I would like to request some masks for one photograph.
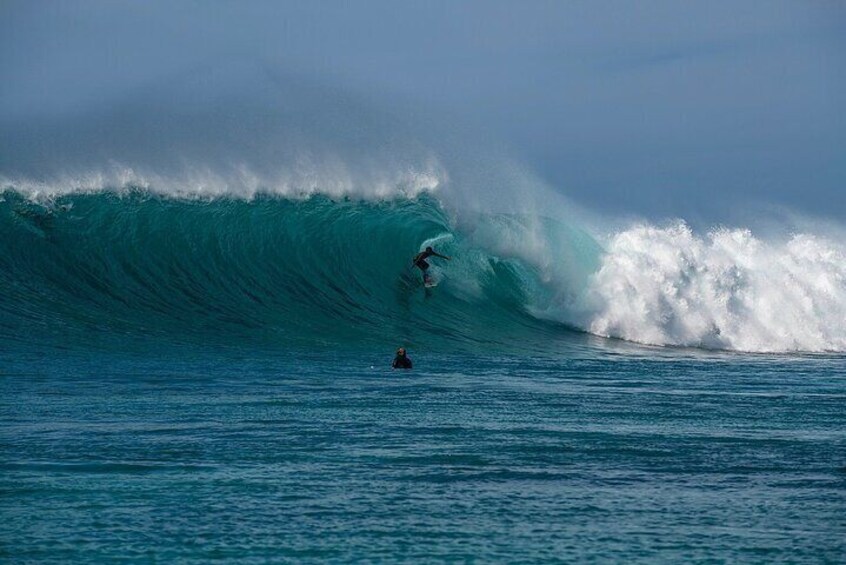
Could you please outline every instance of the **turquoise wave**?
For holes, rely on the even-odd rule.
[[[101,339],[141,337],[173,343],[259,341],[284,347],[290,345],[403,344],[461,348],[484,347],[544,348],[547,337],[571,333],[567,327],[538,315],[551,301],[561,302],[562,285],[549,285],[549,266],[533,262],[523,246],[529,220],[511,214],[455,218],[431,196],[383,201],[335,200],[319,196],[299,200],[267,196],[250,199],[177,199],[139,190],[66,195],[41,203],[8,189],[0,201],[0,280],[5,291],[0,298],[0,339],[7,341],[57,340],[69,344]],[[550,221],[542,226],[548,241],[556,240],[571,252],[568,292],[578,293],[579,280],[594,268],[599,249],[586,234]],[[433,261],[438,287],[427,291],[410,259],[425,245],[433,245],[441,252],[455,257],[452,262]]]

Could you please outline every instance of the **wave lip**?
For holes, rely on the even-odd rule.
[[[595,334],[654,345],[669,345],[756,352],[846,352],[846,255],[842,246],[828,239],[806,234],[794,235],[783,245],[764,241],[743,229],[719,229],[699,238],[682,222],[666,228],[640,225],[616,234],[610,241],[600,269],[592,276],[582,307],[581,327]]]
[[[204,166],[188,167],[168,175],[145,171],[141,168],[122,165],[114,162],[107,166],[75,173],[65,172],[43,178],[27,176],[0,175],[0,189],[13,190],[33,200],[47,200],[65,195],[119,192],[125,193],[141,190],[169,197],[190,199],[227,198],[251,199],[264,195],[292,198],[304,198],[321,195],[337,198],[351,197],[372,199],[413,198],[428,193],[436,193],[447,181],[447,173],[433,156],[418,164],[399,164],[389,169],[353,167],[349,164],[336,159],[329,163],[316,164],[309,159],[302,159],[291,169],[271,171],[258,171],[243,163],[212,169]]]

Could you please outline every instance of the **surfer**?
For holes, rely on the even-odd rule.
[[[412,369],[412,363],[411,359],[407,356],[405,348],[401,347],[397,351],[394,359],[392,363],[392,368],[397,369]]]
[[[451,260],[450,257],[439,254],[433,250],[432,246],[428,246],[424,251],[417,254],[413,260],[413,265],[417,267],[422,271],[424,284],[431,284],[431,277],[427,271],[430,266],[426,259],[433,256],[447,260]]]

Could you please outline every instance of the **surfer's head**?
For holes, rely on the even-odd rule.
[[[405,348],[401,347],[399,348],[398,348],[396,353],[397,353],[398,356],[403,357],[406,355],[406,351]]]
[[[425,251],[429,252],[433,252],[433,248],[431,246],[427,246],[429,247],[426,247]]]

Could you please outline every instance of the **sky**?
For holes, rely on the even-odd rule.
[[[718,222],[732,220],[742,213],[782,208],[838,220],[846,217],[846,3],[835,1],[586,2],[506,1],[223,2],[27,1],[4,0],[0,5],[0,116],[4,123],[55,119],[125,97],[151,83],[165,81],[229,60],[254,60],[321,81],[381,105],[477,133],[480,139],[496,138],[548,184],[586,206],[614,213]],[[5,147],[15,144],[7,129]]]

